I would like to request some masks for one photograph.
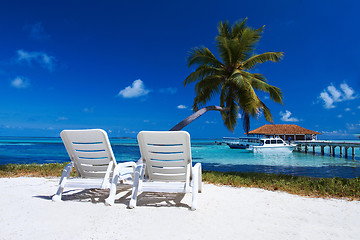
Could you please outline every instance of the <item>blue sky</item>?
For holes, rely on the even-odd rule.
[[[265,75],[271,84],[281,88],[284,94],[284,105],[271,103],[266,94],[258,93],[271,110],[276,124],[292,123],[323,133],[322,138],[354,138],[354,134],[360,133],[360,87],[359,72],[360,66],[359,26],[360,18],[357,11],[360,4],[355,1],[153,1],[13,1],[0,2],[0,136],[58,136],[62,129],[103,128],[113,137],[135,137],[140,130],[167,130],[192,113],[191,107],[194,96],[194,84],[184,87],[182,82],[193,69],[188,69],[186,59],[189,50],[198,46],[206,46],[216,54],[215,41],[218,23],[227,19],[231,22],[248,17],[248,25],[255,28],[266,25],[264,34],[255,52],[282,51],[286,57],[279,63],[265,63],[255,70]],[[233,134],[226,129],[218,112],[209,112],[185,128],[195,138],[214,138],[226,136],[243,136],[241,121]],[[251,119],[251,130],[261,126],[267,122],[260,116],[259,120]],[[217,97],[209,105],[220,104]]]

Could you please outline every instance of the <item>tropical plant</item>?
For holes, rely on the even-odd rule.
[[[268,61],[277,62],[283,57],[283,52],[268,52],[260,54],[254,54],[256,43],[260,40],[264,27],[256,29],[246,26],[247,19],[237,22],[231,27],[228,21],[218,23],[218,34],[216,38],[216,45],[219,56],[219,60],[207,47],[198,47],[191,50],[188,59],[188,66],[191,67],[197,64],[197,68],[184,80],[184,86],[196,82],[195,88],[196,96],[193,103],[193,110],[196,112],[214,97],[220,94],[220,107],[214,106],[220,111],[225,125],[230,131],[234,131],[240,113],[242,117],[244,130],[248,132],[250,128],[250,117],[258,118],[261,112],[267,121],[273,122],[273,118],[269,109],[260,99],[256,93],[256,89],[268,93],[271,99],[276,102],[282,104],[282,93],[280,89],[267,83],[265,76],[253,71],[257,65]]]

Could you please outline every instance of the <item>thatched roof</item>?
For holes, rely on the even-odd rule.
[[[321,134],[321,133],[303,128],[299,126],[292,124],[266,124],[268,125],[263,125],[263,126],[249,132],[248,134],[253,135],[251,134],[266,135],[293,135],[295,134],[300,135],[313,134],[317,135]]]

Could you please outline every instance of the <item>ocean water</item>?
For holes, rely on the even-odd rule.
[[[322,177],[336,177],[351,178],[360,177],[360,150],[356,148],[355,153],[357,157],[353,161],[350,150],[347,158],[342,158],[338,155],[335,157],[330,157],[327,149],[325,147],[325,156],[319,155],[320,149],[316,149],[316,153],[312,155],[312,147],[308,154],[298,152],[273,154],[257,154],[238,149],[231,149],[226,145],[216,145],[214,140],[200,140],[192,139],[192,155],[194,163],[201,162],[204,170],[230,171],[253,172],[278,173],[288,174],[301,176]],[[8,137],[0,137],[0,164],[19,163],[43,163],[68,162],[69,160],[67,153],[60,138],[30,138]],[[137,143],[135,139],[110,139],[110,140],[117,162],[136,161],[140,158],[140,154]],[[337,155],[339,150],[336,150]]]

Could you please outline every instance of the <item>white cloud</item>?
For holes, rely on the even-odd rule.
[[[346,131],[340,130],[335,130],[333,131],[322,131],[322,134],[330,136],[336,136],[340,137],[338,136],[342,137],[347,136],[350,134],[345,130]]]
[[[47,69],[50,71],[52,71],[54,66],[55,61],[55,57],[47,55],[46,53],[42,52],[35,52],[37,51],[32,52],[28,52],[21,49],[19,50],[17,50],[17,57],[16,61],[19,63],[21,63],[25,62],[29,64],[32,64],[32,62],[36,62],[42,66],[42,67]]]
[[[48,40],[50,37],[50,35],[46,34],[42,25],[42,23],[38,22],[33,24],[28,24],[24,26],[24,30],[29,32],[29,37],[35,40]]]
[[[324,107],[327,109],[335,108],[335,107],[334,103],[355,99],[356,97],[355,95],[354,97],[355,91],[344,82],[345,83],[340,84],[340,87],[341,91],[338,89],[333,85],[332,84],[325,89],[321,92],[319,97],[324,103]]]
[[[330,93],[334,102],[340,101],[339,100],[341,96],[342,95],[340,91],[339,91],[332,85],[331,85],[327,87],[328,92]]]
[[[360,109],[360,106],[356,107],[359,109]]]
[[[206,124],[215,124],[217,122],[213,121],[205,121]]]
[[[242,117],[242,116],[239,112],[238,114],[238,119],[241,119]]]
[[[123,131],[128,134],[130,133],[131,134],[137,133],[136,132],[127,128],[124,128]]]
[[[287,122],[296,122],[300,121],[296,118],[292,117],[290,117],[292,113],[290,111],[286,110],[286,111],[284,114],[281,110],[280,115],[282,116],[281,120]]]
[[[11,82],[11,86],[17,88],[26,88],[30,86],[30,84],[29,80],[23,77],[19,77],[19,76],[17,77],[13,80]]]
[[[178,105],[177,108],[180,109],[187,109],[187,106],[185,105]]]
[[[61,116],[63,117],[59,117],[55,120],[58,121],[64,121],[68,120],[68,118],[66,117]]]
[[[336,117],[340,118],[344,117],[340,114]]]
[[[320,94],[320,98],[323,100],[325,105],[323,106],[328,109],[333,108],[335,108],[334,104],[333,106],[334,101],[326,91],[325,91]]]
[[[343,111],[351,111],[351,109],[349,108],[347,108]]]
[[[344,97],[343,95],[344,100],[351,100],[356,98],[357,97],[353,96],[355,92],[354,91],[354,90],[345,83],[341,83],[343,84],[340,84],[340,88],[341,88],[345,95]]]
[[[144,84],[142,80],[138,79],[139,80],[135,80],[132,84],[132,86],[127,86],[125,89],[121,90],[117,96],[121,96],[124,98],[134,98],[147,95],[150,91],[151,90],[146,89]]]
[[[169,87],[170,88],[163,88],[159,89],[160,94],[161,93],[165,93],[174,94],[177,92],[177,88],[173,88]]]
[[[350,130],[354,130],[359,129],[360,125],[360,123],[350,123],[352,124],[348,123],[346,124],[348,129]]]
[[[83,110],[83,112],[88,113],[93,113],[94,111],[94,107],[88,108],[89,107],[85,107]]]

